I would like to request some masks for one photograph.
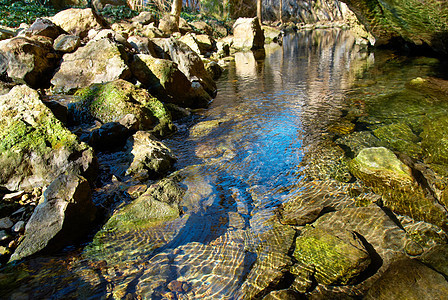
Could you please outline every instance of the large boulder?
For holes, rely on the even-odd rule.
[[[446,37],[448,32],[448,3],[443,0],[431,0],[423,2],[419,0],[400,1],[386,0],[341,0],[355,13],[359,20],[376,39],[376,45],[384,44],[392,41],[398,37],[408,42],[418,45],[426,44],[438,51],[442,53],[448,53],[448,41]]]
[[[96,161],[92,149],[85,144],[79,142],[76,136],[63,126],[61,122],[55,118],[52,112],[42,102],[37,92],[26,86],[15,86],[9,93],[0,97],[0,113],[2,117],[0,121],[0,170],[0,186],[12,191],[30,188],[47,186],[58,176],[66,172],[77,173],[91,180],[95,177]]]
[[[448,229],[448,218],[446,208],[437,202],[437,200],[426,194],[422,187],[418,185],[412,174],[412,170],[397,158],[393,152],[386,148],[382,147],[364,148],[350,163],[350,169],[353,174],[364,182],[368,186],[372,187],[374,191],[383,196],[384,205],[396,213],[410,216],[417,220],[425,221],[436,225],[446,230]]]
[[[137,174],[141,177],[148,177],[152,179],[165,175],[171,170],[176,159],[169,148],[168,148],[149,133],[144,131],[138,131],[128,140],[128,147],[132,155],[132,161],[127,171],[127,175],[132,174]]]
[[[354,280],[358,275],[368,267],[371,261],[369,254],[361,241],[354,232],[343,230],[337,232],[326,229],[308,227],[304,231],[296,240],[296,247],[294,252],[294,256],[300,265],[308,266],[308,268],[314,269],[314,277],[318,283],[326,285],[339,284],[347,284]]]
[[[131,67],[133,73],[136,78],[148,88],[151,93],[168,102],[176,104],[185,107],[197,108],[200,107],[206,107],[211,99],[210,95],[205,92],[202,88],[198,89],[194,88],[186,76],[177,68],[177,64],[169,60],[154,58],[152,55],[138,54],[134,56],[134,58]]]
[[[216,96],[217,89],[216,84],[210,75],[205,69],[204,64],[202,60],[197,53],[196,53],[184,43],[171,38],[165,39],[151,39],[159,49],[157,53],[159,58],[169,58],[177,64],[179,70],[184,73],[189,80],[194,84],[200,84],[205,91],[212,97]]]
[[[6,72],[7,76],[17,83],[23,83],[35,88],[47,87],[55,69],[58,61],[58,56],[53,49],[51,42],[40,41],[36,38],[18,37],[6,40],[0,42],[0,73]]]
[[[70,9],[64,10],[58,13],[54,16],[49,19],[54,23],[62,28],[62,29],[71,34],[80,36],[82,38],[86,37],[90,29],[96,29],[98,30],[104,28],[105,26],[104,20],[99,16],[90,8],[82,9],[78,9],[72,8]]]
[[[232,47],[239,50],[254,50],[263,49],[265,39],[263,30],[261,28],[258,18],[240,18],[233,24],[233,32],[234,36],[233,43]]]
[[[51,81],[56,91],[67,92],[88,86],[94,83],[101,83],[111,81],[118,79],[126,79],[130,78],[131,73],[129,68],[126,63],[127,59],[124,49],[120,44],[114,42],[107,38],[92,40],[83,47],[79,48],[76,52],[65,54],[60,67]]]
[[[74,175],[67,175],[63,174],[54,180],[44,192],[44,201],[37,206],[26,226],[24,238],[11,257],[10,261],[19,260],[45,249],[52,251],[61,247],[79,237],[89,229],[89,225],[95,219],[95,206],[93,205],[89,183],[82,177]]]
[[[127,114],[132,114],[137,118],[140,130],[148,130],[158,137],[167,136],[175,131],[175,127],[172,123],[170,114],[162,103],[158,100],[150,95],[146,90],[138,88],[131,83],[123,80],[117,80],[102,84],[94,84],[76,92],[75,97],[80,100],[70,105],[69,110],[75,122],[79,123],[92,121],[94,118],[104,123],[113,122],[117,122],[124,118]]]

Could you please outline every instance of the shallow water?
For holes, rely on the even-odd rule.
[[[281,271],[292,265],[291,248],[296,233],[292,227],[282,226],[276,218],[276,207],[295,194],[332,195],[342,207],[354,206],[355,201],[349,196],[350,185],[329,181],[316,181],[322,178],[307,178],[308,161],[304,159],[316,151],[316,147],[332,133],[328,129],[340,122],[354,106],[359,105],[364,109],[373,98],[404,88],[405,83],[417,76],[437,74],[437,62],[423,59],[419,61],[398,57],[388,52],[369,53],[358,46],[349,32],[337,29],[300,32],[284,36],[283,47],[276,44],[266,45],[266,59],[256,61],[252,53],[237,53],[218,82],[219,93],[208,109],[197,112],[188,122],[179,124],[179,133],[165,142],[179,158],[176,167],[182,176],[182,183],[187,189],[182,205],[183,214],[178,218],[143,229],[125,233],[109,232],[81,251],[66,252],[60,257],[42,257],[28,261],[17,267],[26,277],[6,296],[30,298],[109,298],[139,297],[158,299],[174,297],[181,299],[237,299],[262,297],[269,289],[270,279],[275,278],[285,286],[292,280]],[[357,125],[366,128],[384,120],[369,121],[369,116],[360,116]],[[446,112],[446,107],[438,105],[438,114]]]

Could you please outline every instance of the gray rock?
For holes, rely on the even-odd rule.
[[[128,79],[131,74],[126,62],[126,55],[121,45],[114,42],[109,39],[105,38],[97,41],[91,41],[73,53],[64,54],[61,65],[51,81],[57,91],[66,92],[76,89],[88,86],[93,83],[100,83],[112,81],[118,79]]]
[[[233,24],[233,32],[234,36],[233,43],[232,47],[239,50],[254,50],[263,49],[264,45],[264,34],[259,22],[258,18],[240,18]]]
[[[61,122],[55,118],[49,108],[44,105],[36,91],[26,86],[16,86],[7,94],[0,97],[0,113],[3,117],[0,121],[0,170],[0,185],[12,191],[22,189],[46,186],[62,173],[71,172],[81,174],[90,180],[94,178],[97,165],[92,149],[85,144],[80,142],[76,136],[63,126]]]
[[[24,231],[25,227],[25,222],[23,221],[19,221],[12,227],[12,231],[16,233],[19,233]]]
[[[0,219],[0,229],[7,229],[11,228],[14,224],[9,217],[5,217]]]
[[[198,82],[202,87],[211,97],[215,97],[217,91],[216,84],[205,68],[202,59],[189,47],[185,44],[172,38],[165,39],[151,39],[162,51],[158,51],[158,58],[169,58],[177,64],[179,70],[184,73],[191,83]]]
[[[30,36],[34,35],[45,36],[50,38],[54,40],[55,39],[60,35],[64,33],[63,29],[56,25],[51,21],[47,19],[43,18],[37,18],[33,24],[27,29],[21,33],[26,36]]]
[[[49,87],[49,82],[58,62],[58,55],[53,50],[51,42],[45,41],[43,36],[41,40],[36,36],[31,38],[18,37],[6,40],[0,42],[0,72],[6,71],[7,75],[14,81],[18,83],[26,84],[34,88]]]
[[[80,39],[78,36],[74,35],[69,35],[63,34],[56,38],[53,45],[54,50],[66,53],[70,53],[76,50],[80,45]]]
[[[54,250],[66,245],[80,236],[88,230],[90,223],[94,220],[95,214],[95,207],[92,202],[90,187],[86,179],[75,175],[61,175],[50,184],[44,193],[44,202],[37,206],[26,226],[25,234],[24,238],[11,257],[10,261],[18,260],[43,250]]]
[[[407,299],[411,300],[424,299],[446,299],[448,292],[448,283],[444,277],[439,273],[427,267],[423,264],[416,260],[409,259],[405,259],[393,263],[378,281],[373,285],[364,298],[368,300],[373,299],[377,300],[396,299]]]
[[[128,142],[128,148],[130,148],[133,158],[132,162],[129,167],[126,173],[128,174],[138,174],[147,173],[145,177],[149,177],[152,179],[159,177],[167,173],[172,167],[176,160],[170,149],[168,148],[162,143],[153,137],[150,133],[138,130]]]
[[[154,44],[148,37],[136,36],[130,36],[127,41],[131,46],[134,49],[139,53],[142,54],[148,54],[153,56],[156,57],[156,53],[154,49]]]

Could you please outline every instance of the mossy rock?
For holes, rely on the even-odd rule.
[[[325,285],[348,284],[354,280],[360,273],[368,267],[371,261],[369,254],[357,236],[352,232],[343,230],[335,232],[328,230],[308,226],[300,236],[296,240],[296,247],[294,253],[294,257],[298,260],[299,264],[305,265],[315,269],[314,276],[317,282]]]
[[[0,122],[0,169],[0,184],[11,190],[28,187],[43,186],[50,183],[57,175],[70,170],[83,173],[87,172],[94,160],[93,151],[85,144],[80,142],[77,137],[68,130],[63,125],[42,102],[37,91],[25,86],[16,86],[7,94],[0,97],[0,111],[2,115]]]
[[[380,140],[371,133],[371,131],[358,131],[344,136],[336,140],[335,143],[341,147],[345,150],[348,156],[353,157],[357,155],[362,149],[374,147],[385,146],[385,143]]]
[[[423,128],[423,131],[421,135],[422,139],[422,144],[425,154],[425,160],[430,163],[440,164],[444,165],[448,165],[448,134],[447,130],[448,126],[448,116],[442,116],[432,121],[428,121]]]
[[[428,95],[436,101],[448,101],[448,81],[442,79],[430,77],[426,78],[417,77],[411,80],[406,86],[408,88]]]
[[[425,191],[417,183],[413,178],[411,169],[398,159],[392,151],[383,147],[364,148],[350,163],[350,169],[353,174],[364,182],[368,186],[383,197],[384,205],[399,214],[407,215],[417,220],[425,221],[436,225],[444,229],[448,229],[448,220],[446,211],[444,207],[438,204],[436,200],[426,196]]]
[[[75,122],[88,122],[97,119],[104,123],[113,122],[117,122],[124,117],[129,114],[135,115],[139,122],[139,129],[149,131],[159,137],[167,136],[175,132],[176,128],[172,122],[171,117],[168,111],[160,101],[153,97],[145,90],[141,89],[126,81],[120,79],[102,84],[94,84],[86,88],[77,91],[75,94],[79,101],[69,106],[69,111],[72,115]]]
[[[393,149],[406,154],[414,158],[419,158],[422,154],[422,147],[418,144],[419,140],[419,137],[415,135],[412,131],[410,127],[403,123],[396,123],[393,124],[382,126],[378,128],[373,131],[376,137],[377,137],[382,141],[386,143]]]

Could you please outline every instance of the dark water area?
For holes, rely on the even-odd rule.
[[[374,197],[370,191],[361,191],[355,200],[350,191],[360,186],[340,162],[351,155],[334,146],[335,141],[354,131],[370,131],[381,125],[412,118],[413,122],[407,122],[415,133],[421,132],[423,118],[447,114],[448,104],[427,104],[424,109],[414,102],[394,104],[381,98],[405,90],[409,81],[420,76],[442,76],[439,62],[434,58],[400,56],[390,51],[368,51],[355,43],[355,39],[347,30],[331,29],[298,32],[284,36],[283,45],[274,44],[266,45],[266,59],[256,60],[252,53],[236,53],[218,82],[218,94],[208,109],[199,111],[185,122],[178,124],[179,133],[164,142],[177,156],[176,170],[186,191],[181,204],[183,214],[143,229],[107,231],[79,250],[51,257],[39,257],[27,260],[1,276],[0,280],[10,277],[11,289],[0,294],[7,299],[260,299],[272,290],[290,287],[294,279],[290,268],[297,262],[292,256],[294,240],[300,231],[299,226],[288,226],[278,221],[278,206],[299,195],[308,195],[309,206],[317,199],[333,198],[332,210],[356,206],[360,197]],[[337,292],[360,298],[368,286],[337,288]],[[328,289],[320,285],[315,290],[316,295],[327,295]]]

